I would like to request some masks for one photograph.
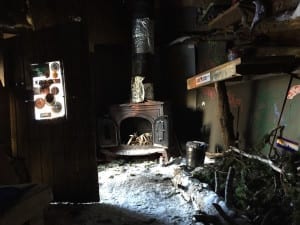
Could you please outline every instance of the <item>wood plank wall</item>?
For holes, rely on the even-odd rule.
[[[99,196],[95,144],[95,134],[96,128],[93,93],[89,68],[88,43],[85,28],[79,24],[70,24],[51,28],[33,32],[28,32],[8,41],[6,45],[6,57],[10,92],[12,141],[14,156],[24,157],[29,170],[32,182],[50,184],[53,190],[55,201],[89,202],[99,200]],[[29,67],[30,63],[37,63],[59,59],[63,61],[67,99],[67,118],[53,121],[34,121],[34,106],[31,93],[32,83]]]
[[[92,55],[92,68],[94,76],[94,81],[95,93],[96,103],[95,101],[96,112],[98,117],[103,117],[104,114],[108,113],[108,108],[113,104],[118,104],[127,103],[130,101],[131,89],[130,91],[131,79],[131,60],[130,49],[123,45],[107,45],[96,45],[94,53]]]

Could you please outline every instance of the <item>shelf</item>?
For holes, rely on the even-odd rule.
[[[266,35],[272,40],[281,42],[283,41],[289,43],[295,42],[297,43],[299,39],[298,38],[300,34],[300,17],[293,18],[281,12],[285,10],[279,10],[275,7],[272,11],[273,16],[262,17],[258,23],[255,24],[250,31],[250,28],[255,16],[255,7],[253,3],[244,1],[245,2],[240,1],[230,7],[207,23],[207,30],[219,30],[217,29],[226,30],[230,26],[238,24],[242,25],[239,32],[246,34],[253,37],[256,36]],[[289,8],[297,7],[298,4]],[[274,15],[277,15],[276,19]],[[282,18],[281,20],[277,18]]]
[[[203,86],[205,86],[218,81],[229,79],[242,75],[238,74],[237,75],[236,66],[241,63],[241,58],[239,58],[232,61],[223,64],[206,71],[187,79],[187,89],[189,90]]]
[[[266,57],[260,57],[252,59],[246,59],[238,58],[215,67],[187,79],[187,90],[189,90],[208,85],[216,82],[230,79],[238,77],[242,77],[242,75],[261,75],[261,76],[274,73],[274,74],[281,73],[290,73],[297,68],[297,64],[299,66],[298,60],[293,56],[270,56]]]
[[[300,32],[300,17],[297,17],[297,18],[280,21],[278,21],[274,18],[266,19],[257,24],[254,29],[253,32],[254,35],[265,35],[271,37],[276,40],[282,41],[285,40],[289,43],[297,45],[298,39]]]

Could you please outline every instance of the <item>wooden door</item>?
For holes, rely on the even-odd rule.
[[[99,196],[96,157],[96,150],[95,135],[96,125],[93,95],[94,91],[91,84],[91,77],[89,71],[89,61],[88,44],[84,27],[77,23],[22,34],[6,42],[6,62],[7,74],[11,95],[10,103],[12,107],[10,111],[12,148],[14,155],[25,159],[32,182],[48,184],[52,187],[55,201],[67,201],[78,202],[99,201]],[[67,113],[67,117],[62,119],[38,121],[34,119],[34,109],[31,74],[29,64],[53,60],[62,60],[65,78]]]

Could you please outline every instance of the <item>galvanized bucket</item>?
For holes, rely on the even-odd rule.
[[[200,166],[204,164],[205,154],[206,151],[208,146],[205,142],[195,141],[188,141],[186,144],[186,160],[187,168],[192,169],[198,166]]]

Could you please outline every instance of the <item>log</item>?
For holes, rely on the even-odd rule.
[[[186,175],[182,170],[176,172],[176,175],[172,179],[173,184],[177,190],[181,193],[184,199],[189,202],[192,202],[194,209],[205,213],[209,215],[218,215],[218,212],[212,204],[215,203],[219,204],[226,213],[230,215],[234,215],[234,212],[227,207],[223,198],[222,198],[209,188],[208,184],[200,182],[199,180]]]
[[[199,180],[192,177],[186,174],[182,169],[178,168],[175,172],[173,179],[172,177],[172,182],[175,187],[181,194],[186,201],[191,202],[195,210],[200,211],[200,212],[210,216],[215,216],[221,224],[228,224],[228,219],[234,222],[230,224],[248,224],[247,219],[239,215],[235,209],[229,208],[222,197],[215,192],[211,190],[208,184],[200,182]],[[219,212],[222,211],[222,213]]]

